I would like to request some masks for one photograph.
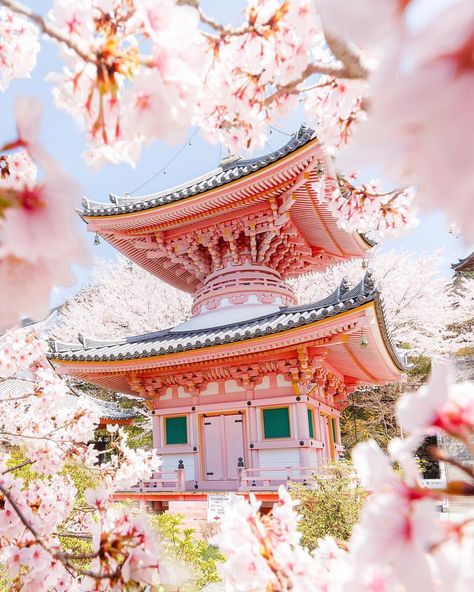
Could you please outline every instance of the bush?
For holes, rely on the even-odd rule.
[[[341,540],[346,540],[350,537],[353,527],[358,521],[365,493],[355,479],[355,471],[350,463],[338,462],[326,467],[323,472],[314,475],[314,488],[309,488],[296,484],[290,487],[290,493],[293,499],[298,500],[297,510],[301,517],[299,524],[299,529],[302,535],[302,545],[312,550],[317,546],[318,539],[328,535]]]
[[[178,589],[188,592],[200,591],[207,584],[219,582],[220,578],[217,572],[217,563],[225,560],[217,548],[203,540],[195,538],[193,529],[183,529],[181,525],[183,518],[180,514],[163,513],[151,516],[153,526],[159,532],[164,549],[168,557],[168,562],[173,565],[177,572],[183,571],[184,584]]]

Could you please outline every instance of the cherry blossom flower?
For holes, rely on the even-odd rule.
[[[62,173],[52,159],[45,152],[38,139],[39,117],[41,106],[36,100],[18,99],[16,106],[18,138],[9,144],[7,148],[22,146],[19,150],[5,157],[9,171],[0,181],[0,230],[0,278],[5,289],[2,293],[0,305],[0,327],[8,326],[17,321],[21,315],[42,316],[47,310],[50,287],[55,284],[66,285],[74,280],[69,267],[71,261],[82,262],[83,248],[75,230],[74,207],[79,200],[79,188],[70,178]],[[38,181],[37,163],[41,165],[44,177]]]
[[[470,200],[465,197],[471,195],[474,181],[471,163],[474,158],[474,141],[471,134],[465,134],[466,123],[474,120],[474,106],[470,98],[474,91],[473,39],[474,9],[473,3],[466,0],[449,7],[433,22],[421,30],[405,34],[383,59],[370,84],[371,105],[369,119],[358,127],[353,143],[339,159],[340,166],[371,166],[404,185],[416,185],[418,193],[417,199],[420,209],[443,208],[449,217],[457,223],[468,241],[474,236],[474,228],[470,214]]]
[[[38,29],[30,22],[22,17],[1,6],[0,11],[0,91],[5,91],[8,87],[12,79],[25,78],[29,77],[36,64],[37,55],[40,49]]]
[[[375,2],[368,0],[360,0],[356,2],[348,3],[343,0],[319,0],[318,5],[318,10],[321,17],[323,26],[326,31],[362,46],[386,43],[400,27],[403,10],[410,0],[379,0]]]
[[[415,393],[404,395],[397,404],[397,417],[400,424],[405,431],[412,434],[425,434],[437,430],[442,430],[453,436],[464,438],[474,429],[474,392],[471,382],[465,382],[454,384],[451,379],[451,367],[449,363],[438,362],[433,364],[431,377],[428,383],[424,385]]]
[[[409,485],[392,471],[389,460],[382,452],[373,440],[357,445],[353,451],[353,460],[363,484],[375,493],[366,500],[359,524],[355,527],[350,543],[350,551],[359,567],[367,565],[393,568],[407,592],[433,588],[434,577],[428,555],[431,548],[442,540],[442,530],[436,514],[436,505],[430,491]],[[406,457],[400,453],[396,459],[403,464]],[[412,467],[411,462],[407,470],[412,476]]]

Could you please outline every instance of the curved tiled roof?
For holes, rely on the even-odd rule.
[[[230,161],[226,164],[222,163],[219,168],[178,186],[159,192],[144,196],[137,197],[110,195],[111,204],[96,202],[83,198],[82,216],[99,216],[120,214],[145,210],[158,207],[173,202],[178,201],[226,184],[259,170],[291,153],[315,138],[314,130],[303,124],[298,131],[284,146],[268,154],[250,159],[242,159]]]
[[[384,309],[380,294],[374,283],[372,272],[367,272],[363,280],[352,289],[348,288],[347,282],[343,281],[334,293],[317,303],[292,307],[283,307],[277,312],[261,317],[224,326],[184,331],[173,330],[169,329],[148,334],[111,341],[90,340],[83,338],[82,344],[71,344],[52,342],[52,352],[49,357],[54,360],[77,361],[116,361],[143,358],[199,349],[205,347],[244,341],[251,338],[274,334],[305,325],[354,309],[368,302],[375,302],[380,322],[382,334],[389,352],[397,367],[402,370],[406,368],[404,360],[400,356],[386,328]]]

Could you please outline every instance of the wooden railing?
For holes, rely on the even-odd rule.
[[[134,489],[137,489],[141,492],[160,491],[173,491],[182,492],[186,490],[185,481],[185,467],[174,470],[166,471],[160,471],[155,474],[154,478],[140,481]]]
[[[251,491],[259,490],[274,489],[281,485],[290,485],[293,483],[300,483],[304,485],[310,485],[315,474],[321,472],[321,468],[317,467],[285,467],[257,468],[251,469],[249,468],[239,467],[239,475],[238,482],[240,491]]]

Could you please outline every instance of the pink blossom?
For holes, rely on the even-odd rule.
[[[375,492],[366,501],[359,524],[355,527],[350,543],[350,551],[359,567],[370,566],[390,567],[394,570],[408,592],[433,588],[434,576],[428,556],[431,547],[442,540],[442,531],[437,517],[435,502],[429,491],[410,486],[394,473],[387,458],[373,441],[357,444],[353,452],[353,459],[363,483]],[[396,459],[403,464],[406,457],[400,453]],[[412,477],[412,467],[411,462],[407,470]]]
[[[5,91],[8,87],[12,79],[25,78],[29,78],[32,71],[36,64],[36,60],[40,47],[38,29],[30,22],[22,17],[1,6],[0,11],[0,91]]]
[[[467,122],[474,121],[474,105],[470,98],[474,92],[474,68],[472,59],[474,11],[472,2],[465,0],[447,8],[435,21],[420,31],[406,34],[386,55],[371,82],[371,100],[370,118],[359,126],[352,145],[339,160],[341,166],[366,166],[375,167],[389,177],[397,179],[401,185],[416,185],[418,193],[417,199],[421,209],[443,208],[451,219],[457,223],[468,241],[474,236],[474,228],[470,211],[474,179],[471,164],[474,158],[474,135],[465,133]]]
[[[385,42],[390,39],[400,26],[400,22],[405,5],[409,4],[407,0],[378,0],[374,3],[370,0],[360,0],[348,3],[343,0],[321,0],[318,4],[318,10],[321,17],[324,30],[329,33],[364,46]]]
[[[433,366],[431,377],[428,383],[420,388],[416,393],[404,395],[397,404],[397,417],[403,429],[412,434],[426,434],[433,430],[440,429],[451,435],[463,438],[473,430],[474,424],[474,390],[471,382],[453,384],[451,380],[451,366],[447,363],[435,362]]]

